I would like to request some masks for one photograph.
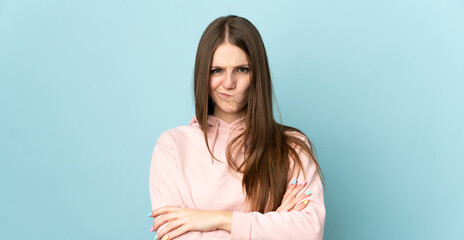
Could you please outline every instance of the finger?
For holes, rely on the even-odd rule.
[[[308,181],[306,180],[298,184],[298,179],[294,179],[289,185],[283,197],[281,204],[277,209],[276,211],[278,212],[285,211],[289,211],[294,208],[296,204],[307,196],[297,197],[299,192],[307,185]]]
[[[282,204],[284,205],[292,198],[291,194],[294,192],[293,190],[298,187],[298,180],[296,177],[289,185],[287,188],[282,200]]]
[[[308,181],[306,180],[304,181],[303,181],[293,188],[290,193],[289,196],[295,197],[306,185]]]
[[[297,204],[303,200],[309,197],[310,195],[311,197],[311,192],[312,191],[308,190],[303,194],[300,194],[294,197],[290,203],[288,204],[293,206],[290,208],[292,208]]]
[[[184,221],[180,219],[176,219],[175,221],[169,222],[162,226],[162,228],[158,231],[157,232],[159,238],[162,239],[171,239],[176,237],[180,235],[181,234],[176,235],[175,231],[179,228],[186,224],[185,223]]]
[[[284,198],[282,202],[284,203],[282,204],[287,204],[292,201],[294,200],[294,199],[301,190],[306,186],[307,182],[308,181],[304,181],[297,185],[292,188]]]
[[[287,204],[282,204],[276,209],[276,213],[277,212],[289,211],[290,209],[289,205]]]
[[[298,180],[296,177],[288,186],[287,188],[284,196],[287,195],[288,195],[288,194],[291,190],[292,189],[296,187],[298,182]]]
[[[176,212],[173,212],[158,216],[155,220],[153,225],[153,229],[156,231],[158,231],[158,228],[163,225],[167,223],[175,220],[179,218],[179,214]]]
[[[295,202],[293,197],[289,198],[286,199],[286,200],[282,202],[281,206],[279,207],[279,211],[289,211],[295,206],[296,202]]]
[[[147,216],[148,217],[152,217],[153,213],[153,209]]]
[[[182,235],[183,234],[191,230],[185,225],[181,225],[176,229],[171,232],[169,232],[164,236],[168,236],[163,240],[170,240]]]
[[[182,210],[180,209],[182,208],[171,206],[164,206],[166,207],[162,207],[154,210],[153,209],[151,217],[156,217],[160,215],[166,214],[170,212],[174,212]]]
[[[304,200],[303,202],[301,202],[295,206],[292,210],[293,211],[300,211],[304,209],[309,203],[309,200],[308,199]]]
[[[307,182],[308,181],[305,181],[295,188],[282,202],[281,206],[279,207],[279,211],[290,211],[295,207],[297,203],[301,201],[307,197],[310,196],[311,192],[309,190],[307,191],[303,194],[298,195],[299,192],[306,186]]]

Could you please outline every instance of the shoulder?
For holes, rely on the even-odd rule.
[[[193,138],[197,138],[198,136],[202,136],[202,132],[198,127],[192,126],[177,126],[179,127],[172,128],[165,131],[160,135],[156,143],[156,144],[160,144],[169,146],[173,146],[177,145],[182,142],[187,141]]]
[[[288,136],[286,140],[289,147],[293,148],[293,149],[297,155],[298,154],[301,158],[301,156],[305,156],[304,158],[314,159],[314,149],[312,144],[307,135],[301,131],[297,129],[292,127],[284,126],[285,131],[285,135]]]
[[[292,127],[286,126],[284,126],[284,132],[286,136],[291,138],[300,140],[310,147],[311,147],[310,141],[309,140],[306,134],[305,134],[300,130]],[[296,144],[295,143],[295,141],[291,139],[287,139],[288,142],[289,140],[289,143],[293,143],[292,145]],[[299,145],[298,143],[297,145]]]
[[[285,134],[288,136],[298,138],[298,139],[306,141],[308,139],[306,135],[302,132],[299,130],[293,128],[291,129],[285,130]]]
[[[289,146],[293,148],[294,152],[290,152],[291,167],[292,171],[300,172],[308,178],[306,179],[313,179],[313,177],[320,174],[320,168],[316,158],[315,150],[311,142],[305,133],[299,130],[294,128],[290,128],[290,130],[285,131],[285,134],[290,137],[286,139]]]

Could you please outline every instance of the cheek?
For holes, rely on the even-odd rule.
[[[249,97],[248,96],[250,85],[250,79],[251,78],[247,77],[243,79],[242,78],[242,83],[243,83],[240,87],[242,93],[245,97]]]
[[[219,77],[210,77],[210,89],[213,90],[217,89],[220,85],[220,83],[221,81]]]
[[[249,81],[247,82],[245,81],[243,85],[240,88],[241,96],[240,100],[242,104],[246,104],[248,102],[249,92],[250,87],[249,86]]]
[[[248,102],[249,94],[249,89],[247,89],[243,92],[242,99],[242,103],[245,104]]]

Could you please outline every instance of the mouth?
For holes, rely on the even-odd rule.
[[[230,98],[232,95],[224,93],[219,92],[219,95],[225,98]]]

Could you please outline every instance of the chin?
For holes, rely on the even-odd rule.
[[[236,109],[226,109],[222,111],[229,114],[234,114],[240,112]]]
[[[233,107],[235,108],[227,108],[223,109],[225,108],[221,109],[223,110],[223,112],[230,114],[236,114],[241,112],[245,109],[241,108]]]
[[[222,112],[230,114],[238,113],[240,111],[236,108],[230,107],[224,107],[226,108],[219,106],[219,108]]]

